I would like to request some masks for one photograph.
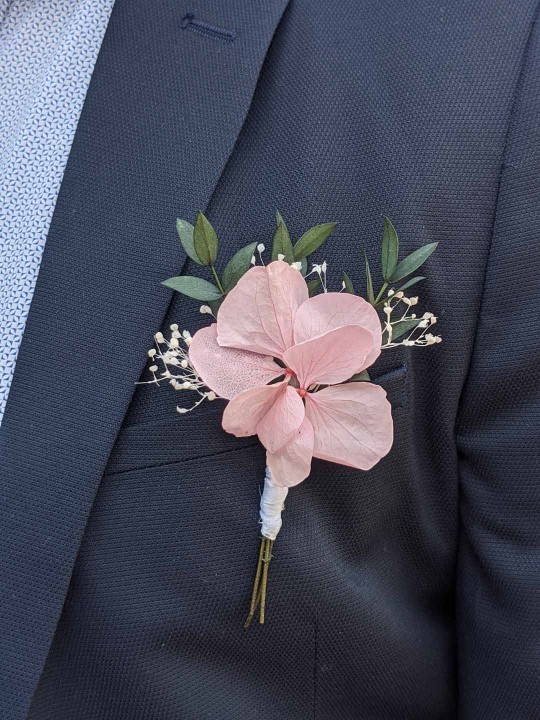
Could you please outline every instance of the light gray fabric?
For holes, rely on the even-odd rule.
[[[0,6],[0,423],[2,418],[41,260],[42,253],[72,141],[94,66],[115,0],[4,0]]]

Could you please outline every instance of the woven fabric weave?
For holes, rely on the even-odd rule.
[[[44,307],[52,295],[53,260],[83,258],[93,281],[83,297],[101,304],[88,310],[70,294],[70,320],[84,311],[85,374],[103,377],[101,390],[60,386],[49,337],[45,346],[61,429],[80,464],[65,451],[23,485],[19,433],[36,457],[37,443],[24,427],[25,371],[37,371],[23,340],[17,388],[6,410],[10,477],[19,478],[26,514],[18,506],[19,535],[8,512],[0,541],[20,550],[18,563],[34,558],[38,549],[66,545],[59,586],[77,546],[78,553],[65,602],[31,708],[30,720],[231,720],[444,720],[452,718],[504,720],[534,717],[540,704],[537,546],[539,469],[534,440],[538,425],[538,343],[528,318],[540,298],[533,269],[538,267],[539,63],[535,0],[291,1],[278,25],[283,6],[236,1],[219,5],[117,0],[88,95],[51,229],[40,297]],[[181,418],[174,414],[179,397],[170,391],[132,385],[144,363],[144,338],[174,322],[193,332],[207,321],[194,304],[174,296],[157,284],[168,273],[201,271],[185,261],[175,235],[174,217],[192,219],[201,204],[220,234],[224,256],[250,241],[270,243],[277,206],[295,237],[315,222],[340,222],[324,253],[335,285],[343,268],[358,286],[363,282],[361,249],[365,246],[377,274],[383,214],[389,214],[398,229],[403,254],[426,242],[440,241],[418,293],[426,307],[439,314],[443,343],[434,349],[384,352],[373,371],[394,405],[395,443],[391,453],[369,473],[316,461],[310,478],[289,493],[272,564],[265,626],[242,630],[258,546],[258,507],[264,475],[264,453],[254,438],[237,440],[222,433],[217,402]],[[47,564],[24,579],[38,598],[59,555],[42,552]],[[227,39],[180,26],[187,13],[227,32]],[[28,326],[47,332],[54,320],[37,309]],[[88,412],[82,420],[72,405],[87,397]],[[33,637],[27,631],[20,647],[31,656]],[[83,238],[72,239],[74,207]],[[35,425],[41,432],[46,410],[40,410]],[[96,237],[106,259],[93,252]]]
[[[114,0],[97,3],[88,0],[55,0],[45,3],[29,3],[25,0],[16,0],[0,8],[0,350],[0,423],[3,414],[49,227],[71,145],[88,86]]]

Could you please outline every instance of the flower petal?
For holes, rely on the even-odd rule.
[[[296,390],[287,385],[282,385],[282,391],[277,394],[274,402],[260,421],[257,427],[257,433],[262,444],[269,452],[276,452],[285,445],[298,430],[305,417],[305,409],[303,401]]]
[[[220,345],[239,348],[280,358],[284,351],[293,345],[293,332],[294,318],[298,307],[308,299],[307,285],[300,272],[282,261],[275,261],[264,267],[258,266],[251,268],[240,280],[233,290],[227,295],[218,312],[218,341]]]
[[[313,427],[308,419],[304,418],[302,423],[294,435],[284,446],[274,453],[267,451],[267,463],[275,484],[284,487],[290,487],[298,484],[308,477],[311,469],[311,462],[313,454],[314,436]]]
[[[361,382],[329,387],[306,396],[306,415],[313,426],[315,435],[313,456],[364,470],[370,469],[390,450],[393,440],[393,424],[390,404],[386,398],[386,393],[381,387],[370,383]]]
[[[287,366],[296,373],[301,388],[307,389],[312,383],[325,384],[334,384],[344,382],[366,367],[366,356],[372,349],[372,335],[370,331],[358,326],[352,325],[338,328],[322,335],[293,346],[284,353],[283,359]]]
[[[303,421],[305,414],[304,405],[296,390],[288,386],[288,379],[278,383],[247,390],[237,395],[228,403],[223,414],[222,423],[224,430],[238,437],[242,437],[257,434],[266,449],[275,452],[287,442],[295,433]]]
[[[373,344],[366,358],[366,363],[362,369],[369,367],[377,358],[381,352],[382,338],[381,321],[376,311],[371,304],[362,298],[348,293],[325,293],[315,296],[306,301],[298,310],[295,317],[294,334],[296,343],[300,343],[339,327],[350,325],[357,325],[365,328],[370,331],[373,337]]]
[[[284,372],[270,357],[233,348],[222,347],[217,342],[217,325],[215,323],[201,329],[193,336],[189,351],[189,358],[195,370],[204,383],[219,396],[226,399],[230,399],[245,390],[266,385]]]

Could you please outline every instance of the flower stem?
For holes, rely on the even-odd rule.
[[[264,624],[265,618],[266,598],[268,575],[269,566],[272,554],[273,541],[263,537],[260,544],[257,568],[252,592],[250,606],[248,615],[244,624],[244,628],[248,628],[252,621],[256,611],[260,603],[260,613],[259,620],[260,624]]]
[[[266,540],[263,536],[261,539],[258,560],[255,578],[252,593],[249,611],[248,615],[244,624],[244,628],[248,628],[254,616],[260,597],[260,587],[259,589],[263,560],[263,556],[266,544]]]
[[[263,569],[261,585],[260,614],[260,624],[264,624],[265,618],[265,610],[266,598],[267,582],[269,566],[272,556],[271,551],[272,553],[273,541],[271,540],[266,540],[265,553],[263,559]]]

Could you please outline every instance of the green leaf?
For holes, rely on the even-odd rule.
[[[295,260],[301,260],[309,255],[319,248],[325,241],[336,227],[336,223],[326,223],[313,227],[307,231],[306,231],[294,246],[294,256]]]
[[[225,297],[221,297],[220,299],[213,301],[209,301],[208,304],[211,309],[214,316],[217,317],[218,312],[221,305]]]
[[[392,223],[388,217],[384,217],[384,221],[382,247],[382,267],[383,279],[387,282],[396,268],[398,258],[399,246],[398,237],[395,229]]]
[[[405,258],[398,264],[389,280],[390,283],[394,283],[411,274],[421,266],[437,248],[438,243],[436,242],[420,247]]]
[[[201,266],[202,264],[195,251],[193,236],[194,228],[190,223],[184,220],[177,218],[176,225],[177,232],[181,243],[185,251],[189,258]]]
[[[316,279],[307,283],[308,291],[310,298],[322,284],[320,278],[316,278]]]
[[[398,292],[403,291],[408,288],[425,279],[426,279],[425,276],[416,276],[408,281],[403,285],[398,288],[397,288],[395,292]]]
[[[302,265],[301,268],[301,275],[305,277],[307,273],[308,267],[308,263],[307,258],[302,258],[302,260],[300,261]]]
[[[161,283],[164,286],[174,290],[196,300],[209,302],[220,299],[222,295],[218,288],[214,285],[206,280],[191,276],[180,276],[173,277]]]
[[[343,281],[345,288],[345,292],[352,294],[355,294],[354,287],[352,282],[346,272],[343,272],[342,277],[343,277]]]
[[[369,263],[366,252],[364,251],[365,264],[366,280],[367,300],[373,305],[375,304],[375,298],[373,289],[372,278]]]
[[[392,342],[405,334],[410,333],[421,321],[420,317],[415,319],[407,319],[396,323],[392,325]]]
[[[215,231],[211,224],[202,212],[198,212],[195,223],[193,237],[195,251],[199,258],[201,264],[206,266],[213,265],[217,257],[218,247],[218,239]]]
[[[222,282],[225,292],[229,292],[237,283],[242,276],[250,269],[251,261],[258,242],[253,242],[236,252],[224,269],[222,276]]]
[[[278,255],[283,255],[284,262],[290,263],[294,262],[294,253],[292,244],[285,224],[281,221],[278,225],[273,239],[272,256],[273,261],[278,260]]]
[[[371,380],[370,376],[367,370],[365,370],[361,372],[354,375],[350,378],[348,382],[370,382]]]
[[[286,228],[286,224],[281,214],[277,209],[276,211],[276,227],[278,227],[280,223],[284,223],[282,224],[285,225]]]

